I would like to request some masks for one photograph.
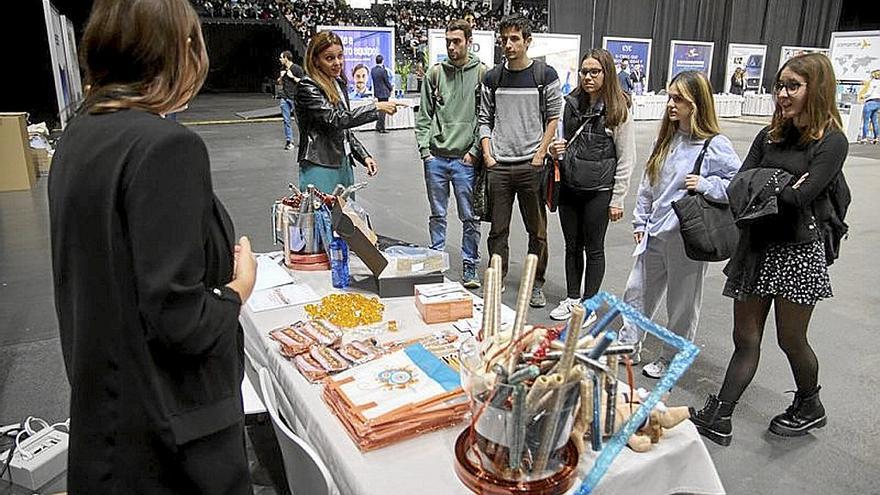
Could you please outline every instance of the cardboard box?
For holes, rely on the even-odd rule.
[[[30,150],[26,125],[26,113],[0,113],[0,192],[8,191],[27,190],[31,189],[36,181],[36,170]]]
[[[415,296],[415,304],[424,322],[430,324],[451,322],[473,317],[473,296],[460,283],[441,283],[437,284],[418,285],[414,286]]]
[[[389,264],[388,258],[376,247],[378,237],[370,228],[363,224],[357,216],[345,210],[343,200],[343,206],[337,203],[332,210],[331,215],[333,229],[348,243],[350,249],[365,266],[363,270],[354,263],[350,263],[351,287],[367,290],[376,293],[380,298],[403,297],[408,297],[413,295],[414,286],[420,284],[430,284],[443,282],[445,276],[441,273],[419,274],[404,276],[389,276],[383,273]]]

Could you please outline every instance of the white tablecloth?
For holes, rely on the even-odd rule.
[[[253,314],[245,305],[241,317],[247,350],[258,366],[267,366],[285,392],[280,405],[283,415],[292,423],[298,434],[311,444],[322,457],[334,479],[339,493],[347,495],[377,495],[400,494],[437,495],[470,494],[469,490],[458,480],[454,470],[454,441],[465,427],[465,423],[366,453],[360,452],[338,421],[321,399],[322,386],[309,383],[301,376],[292,363],[280,355],[277,344],[267,336],[269,330],[307,317],[302,306]],[[595,494],[633,493],[666,494],[683,492],[701,494],[723,494],[724,490],[708,452],[690,421],[666,433],[666,437],[649,453],[639,455],[625,448],[601,482]],[[387,334],[382,338],[397,340],[418,336],[442,329],[452,329],[451,324],[426,325],[422,322],[411,297],[385,299],[385,319],[396,319],[401,331]],[[320,294],[331,292],[329,272],[296,272],[297,279],[310,285]],[[592,461],[589,456],[582,456],[580,476],[585,476]]]
[[[668,95],[633,95],[633,116],[634,120],[658,120],[662,119],[665,112],[668,99]],[[716,112],[719,117],[740,117],[743,113],[743,97],[736,95],[725,95],[715,94],[714,99],[716,108]]]
[[[386,129],[389,130],[415,128],[415,115],[414,108],[420,103],[418,98],[405,98],[393,98],[394,101],[406,104],[406,107],[399,107],[396,113],[392,116],[386,115],[385,120]],[[365,100],[351,100],[350,104],[353,109],[358,107],[367,105],[374,100],[363,99]],[[375,130],[375,121],[355,128],[358,131]]]
[[[726,94],[713,94],[716,110],[717,117],[740,117],[743,113],[743,97],[738,95]]]
[[[762,116],[770,116],[774,113],[775,105],[771,94],[746,94],[744,98],[742,113],[743,115]]]
[[[664,95],[633,95],[633,116],[634,120],[658,120],[662,119],[665,112],[668,96]]]
[[[847,138],[849,143],[855,143],[861,135],[863,120],[863,113],[864,103],[852,103],[839,108],[843,125],[843,129]]]

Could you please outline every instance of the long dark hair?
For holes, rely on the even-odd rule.
[[[621,88],[618,80],[613,58],[610,52],[604,49],[593,49],[585,54],[580,61],[578,70],[589,57],[598,61],[602,67],[604,77],[603,84],[598,93],[598,97],[604,101],[606,114],[606,126],[613,129],[628,119],[628,109],[631,105],[629,97]],[[581,101],[589,99],[580,82],[583,76],[579,76],[579,85],[570,93]]]
[[[209,64],[198,16],[187,0],[97,0],[94,4],[82,40],[81,62],[85,69],[86,95],[82,110],[92,113],[110,112],[127,108],[137,108],[161,114],[181,108],[198,93],[206,77]]]

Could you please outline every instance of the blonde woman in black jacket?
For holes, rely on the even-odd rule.
[[[350,129],[378,120],[379,112],[392,115],[396,112],[396,104],[391,102],[378,102],[350,110],[347,90],[342,75],[344,64],[344,52],[341,38],[331,31],[323,31],[311,37],[305,57],[305,69],[308,76],[302,79],[296,90],[295,105],[300,132],[300,142],[298,154],[300,187],[313,183],[318,190],[330,193],[338,183],[349,187],[354,181],[353,162],[360,163],[367,168],[367,174],[372,177],[378,173],[378,164]]]

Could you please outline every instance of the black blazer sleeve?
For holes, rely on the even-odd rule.
[[[213,203],[207,150],[198,135],[182,129],[155,141],[147,150],[130,180],[124,193],[126,224],[130,232],[134,276],[138,295],[138,311],[146,329],[148,341],[155,341],[180,354],[199,355],[209,353],[222,340],[235,338],[241,301],[234,292],[225,288],[207,287],[203,281],[207,271],[205,253],[209,223],[213,210]]]

